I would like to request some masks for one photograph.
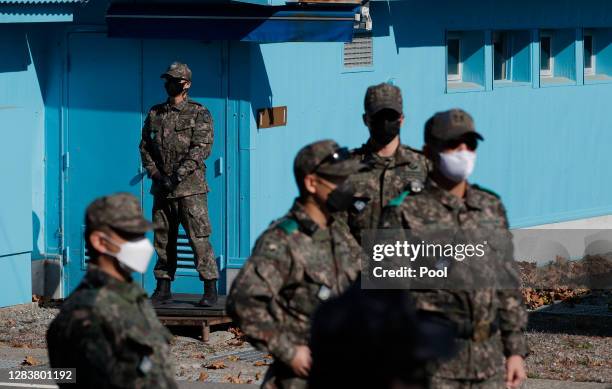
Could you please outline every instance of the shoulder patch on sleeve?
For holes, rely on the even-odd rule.
[[[288,235],[290,235],[297,231],[299,227],[298,223],[295,220],[288,218],[278,223],[278,227],[282,230]]]
[[[476,184],[473,184],[472,186],[477,189],[494,196],[495,197],[499,199],[501,199],[501,196],[497,193],[494,191]]]
[[[411,191],[407,190],[406,190],[399,195],[393,199],[388,203],[388,206],[392,207],[396,207],[400,206],[406,197],[411,194]]]

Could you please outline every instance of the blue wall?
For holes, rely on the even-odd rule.
[[[2,177],[2,190],[0,190],[0,202],[2,206],[0,214],[0,306],[22,303],[31,301],[31,255],[33,244],[33,220],[36,216],[32,206],[33,192],[38,199],[41,190],[40,183],[33,184],[33,177],[40,177],[41,169],[33,169],[34,150],[41,152],[43,107],[35,68],[32,63],[26,35],[23,29],[0,30],[0,51],[4,59],[0,63],[0,138],[0,177]]]
[[[612,142],[608,103],[612,98],[612,83],[583,83],[581,28],[612,28],[612,4],[605,0],[575,0],[553,1],[441,0],[430,2],[406,0],[389,2],[372,2],[374,62],[373,68],[344,69],[342,62],[343,43],[289,43],[267,44],[226,42],[223,57],[227,94],[225,103],[227,191],[225,202],[227,222],[225,226],[228,268],[241,266],[257,236],[274,219],[285,214],[297,192],[292,173],[293,155],[306,143],[327,137],[354,148],[367,140],[368,133],[361,120],[363,94],[369,85],[390,80],[403,89],[406,119],[401,140],[414,147],[422,146],[422,127],[431,113],[458,106],[471,112],[486,140],[481,146],[473,180],[502,194],[513,226],[527,226],[612,213],[612,202],[607,195],[612,189],[612,181],[606,167],[612,162],[606,146]],[[5,60],[0,66],[0,106],[13,108],[0,110],[4,137],[1,168],[11,167],[6,176],[15,181],[14,190],[0,192],[0,200],[11,207],[0,214],[0,270],[17,266],[21,285],[10,289],[27,290],[30,258],[61,255],[63,234],[62,172],[61,168],[62,134],[65,130],[63,98],[67,33],[76,29],[104,29],[105,0],[92,0],[75,14],[75,24],[1,27],[0,52]],[[486,45],[473,49],[482,69],[473,79],[485,86],[480,90],[447,93],[445,67],[445,32],[458,31],[483,38]],[[491,34],[495,30],[520,30],[521,40],[532,39],[520,52],[521,61],[530,61],[529,76],[523,71],[509,87],[500,87],[492,83]],[[577,84],[540,88],[537,29],[563,31],[570,49],[565,51],[568,73]],[[254,118],[258,108],[287,105],[288,126],[257,130]],[[609,63],[609,49],[598,48]],[[18,300],[27,299],[24,291]]]
[[[273,219],[283,214],[296,194],[291,168],[292,157],[302,145],[316,139],[330,137],[350,146],[357,146],[367,139],[367,131],[361,120],[363,95],[368,85],[392,79],[403,90],[406,120],[402,133],[402,141],[417,148],[422,145],[422,127],[433,112],[460,106],[474,115],[479,130],[487,139],[481,146],[473,181],[500,192],[507,206],[511,223],[515,227],[562,221],[612,213],[612,202],[608,195],[612,188],[612,178],[607,168],[612,162],[607,146],[612,140],[612,126],[608,112],[612,86],[607,84],[562,86],[540,89],[538,80],[509,88],[487,86],[487,90],[462,93],[446,93],[444,38],[446,31],[565,29],[575,36],[578,27],[612,26],[612,4],[605,1],[446,1],[428,2],[406,0],[390,2],[372,2],[371,11],[374,21],[374,67],[358,72],[342,69],[342,43],[308,44],[281,43],[260,45],[271,95],[271,104],[277,106],[288,105],[288,126],[258,130],[251,119],[251,241]],[[582,65],[582,53],[572,45],[573,54],[579,55],[575,70]],[[260,86],[262,77],[258,74],[252,78],[251,89]],[[532,65],[537,69],[539,55],[532,55]],[[492,77],[490,69],[483,69],[488,78]],[[530,49],[537,53],[537,45],[533,44]]]

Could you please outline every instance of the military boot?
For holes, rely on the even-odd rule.
[[[152,303],[159,303],[163,302],[172,298],[171,289],[171,281],[168,279],[157,279],[157,286],[154,292],[151,297]]]
[[[204,283],[204,293],[201,299],[198,304],[205,307],[210,307],[214,306],[217,302],[218,297],[217,293],[216,278],[211,280],[206,280]]]

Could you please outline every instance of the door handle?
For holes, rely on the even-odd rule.
[[[223,157],[219,157],[215,162],[215,170],[216,176],[219,176],[223,174],[224,172],[224,170]]]

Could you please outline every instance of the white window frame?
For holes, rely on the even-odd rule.
[[[583,60],[585,64],[584,70],[584,74],[590,76],[596,74],[596,67],[595,44],[595,39],[594,34],[590,31],[585,31],[583,34]],[[587,68],[586,65],[586,58],[584,50],[584,38],[586,37],[589,36],[591,40],[591,67]]]
[[[550,41],[549,49],[550,47],[549,64],[549,70],[543,70],[540,63],[540,77],[553,77],[554,73],[554,63],[553,48],[552,50],[553,44],[553,37],[552,33],[548,32],[540,32],[540,51],[538,54],[540,58],[541,63],[542,57],[541,53],[542,49],[541,46],[542,38],[548,38]]]
[[[446,76],[448,82],[462,82],[463,69],[463,65],[461,55],[461,48],[462,44],[460,34],[448,34],[446,38]],[[457,57],[458,63],[458,74],[449,74],[448,69],[448,40],[458,40],[458,53]]]

